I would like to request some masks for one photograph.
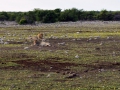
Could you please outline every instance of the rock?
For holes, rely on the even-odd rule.
[[[49,74],[45,77],[49,78],[51,75],[52,74]]]
[[[75,58],[79,58],[79,55],[76,55]]]
[[[73,78],[77,76],[77,74],[75,73],[71,73],[73,74],[69,74],[66,78]]]
[[[28,49],[30,47],[24,47],[24,49]]]

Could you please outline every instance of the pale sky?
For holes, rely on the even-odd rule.
[[[98,11],[96,10],[100,11],[104,9],[108,10],[109,11],[120,11],[120,0],[0,0],[0,12],[3,11],[27,11],[34,10],[36,8],[42,9],[46,10],[47,9],[49,10],[59,8],[63,10],[68,9],[74,8],[86,10],[88,11],[93,10]]]

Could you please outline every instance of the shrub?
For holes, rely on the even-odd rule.
[[[115,15],[114,18],[115,21],[120,21],[120,15]]]
[[[22,18],[21,20],[20,18],[19,24],[23,25],[26,24],[27,24],[27,20]]]

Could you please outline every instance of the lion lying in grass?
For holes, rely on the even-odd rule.
[[[38,35],[34,36],[29,36],[26,40],[26,41],[33,42],[33,45],[39,45],[41,41],[43,38],[43,33],[39,33]]]
[[[45,42],[45,38],[44,40],[43,35],[44,37],[43,33],[39,33],[39,34],[35,36],[31,36],[28,38],[27,39],[28,41],[33,42],[33,46],[34,45],[40,46],[38,45],[45,46],[51,46],[49,42]]]

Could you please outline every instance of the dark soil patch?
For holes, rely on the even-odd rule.
[[[28,58],[26,59],[31,58],[35,58],[36,56],[25,54],[27,53],[11,53],[7,54],[4,54],[0,56],[2,58],[7,58],[5,59],[9,58],[7,59],[12,58],[10,59],[14,58],[13,59],[17,58],[21,59],[20,58],[24,59],[22,58]]]
[[[52,58],[49,58],[49,60],[42,60],[36,61],[30,60],[26,60],[12,61],[13,62],[18,64],[18,66],[12,66],[1,68],[4,69],[10,69],[15,70],[20,69],[24,70],[22,69],[27,69],[39,71],[46,72],[57,72],[58,73],[62,71],[70,71],[70,69],[69,68],[73,66],[77,66],[78,64],[67,62],[61,62],[57,60],[57,57],[55,61],[53,57],[53,61]]]
[[[17,41],[8,41],[9,44],[24,44],[24,42],[20,41],[15,42]]]
[[[66,62],[60,62],[59,59],[61,58],[48,58],[48,60],[42,60],[36,61],[29,59],[30,60],[26,60],[10,61],[18,64],[18,66],[12,66],[4,67],[0,68],[0,69],[4,69],[8,70],[6,69],[10,70],[8,69],[13,70],[24,70],[24,69],[37,71],[46,72],[54,72],[63,74],[63,75],[71,73],[71,72],[74,73],[83,74],[81,73],[95,72],[109,70],[115,70],[120,71],[120,63],[116,62],[109,62],[101,61],[95,62],[88,64],[81,64]],[[85,69],[80,71],[76,71],[78,72],[71,70],[72,67],[75,67],[79,66],[79,68],[85,67]]]

